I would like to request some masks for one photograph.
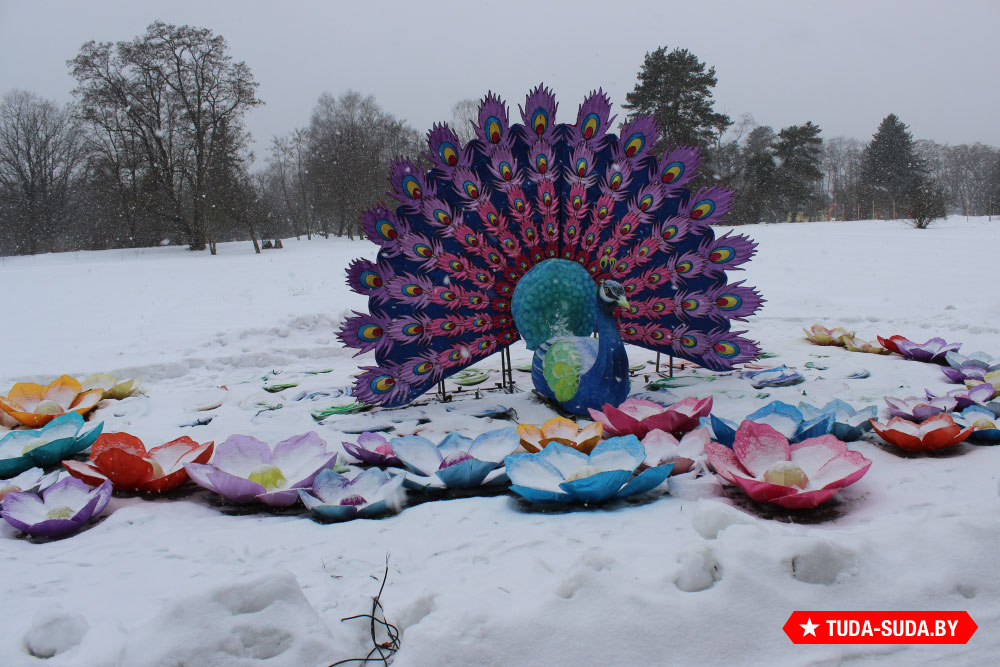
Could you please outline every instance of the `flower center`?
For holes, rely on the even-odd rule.
[[[457,464],[469,459],[474,458],[467,452],[462,451],[453,453],[445,457],[439,467],[439,471],[446,468]]]
[[[389,457],[395,456],[394,451],[389,443],[385,443],[376,447],[375,452],[378,454]]]
[[[996,427],[993,421],[985,418],[974,421],[973,425],[975,430],[995,429]]]
[[[61,405],[59,405],[55,400],[44,400],[37,404],[34,410],[35,414],[46,415],[56,415],[60,414],[64,411]]]
[[[603,472],[603,470],[595,466],[586,465],[588,466],[583,466],[575,471],[566,481],[574,481],[590,477]]]
[[[280,469],[272,465],[264,465],[249,475],[248,479],[253,482],[260,484],[268,490],[272,490],[280,487],[287,481]]]
[[[360,495],[355,494],[353,495],[347,496],[340,501],[340,506],[360,506],[366,504],[366,500]]]
[[[76,511],[67,506],[60,506],[49,511],[46,515],[46,520],[57,519],[70,519],[75,515]]]
[[[788,461],[781,461],[770,467],[764,474],[763,478],[765,482],[778,485],[803,489],[807,486],[809,481],[807,476],[801,467]]]
[[[34,440],[29,441],[22,449],[21,454],[23,455],[47,443],[48,442],[40,438],[39,438]]]

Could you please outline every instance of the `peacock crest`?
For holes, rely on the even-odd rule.
[[[465,146],[446,124],[435,124],[427,134],[429,171],[403,159],[393,162],[389,176],[395,206],[378,205],[364,213],[362,224],[367,237],[381,247],[375,262],[357,258],[348,269],[348,285],[369,298],[369,311],[347,318],[338,334],[341,342],[362,352],[374,351],[376,366],[362,366],[353,391],[358,401],[394,407],[411,401],[441,380],[523,338],[529,348],[553,358],[537,360],[536,387],[545,380],[541,368],[560,369],[578,359],[577,375],[618,376],[624,351],[621,341],[684,358],[717,371],[757,358],[759,347],[729,325],[756,312],[764,301],[755,289],[726,278],[754,255],[756,244],[745,236],[728,233],[716,239],[711,224],[721,221],[732,204],[733,192],[716,186],[692,192],[685,187],[696,174],[701,154],[693,147],[658,147],[658,131],[652,117],[637,118],[612,131],[611,101],[603,91],[592,92],[579,106],[574,123],[556,123],[556,99],[547,88],[538,85],[518,108],[521,122],[512,124],[507,104],[491,92],[482,100],[474,126],[476,137]],[[603,280],[621,287],[621,300],[604,332],[599,290]],[[614,350],[575,351],[566,337],[588,338],[596,329],[607,346],[622,346],[620,360]]]

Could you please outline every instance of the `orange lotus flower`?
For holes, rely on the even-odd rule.
[[[21,424],[33,428],[41,427],[56,417],[71,411],[84,415],[92,409],[102,398],[103,390],[95,389],[83,392],[79,381],[67,375],[63,375],[44,387],[34,383],[16,383],[9,393],[7,397],[0,397],[0,408]]]
[[[954,446],[962,442],[972,434],[974,427],[970,426],[963,429],[948,413],[942,413],[918,423],[894,416],[886,425],[875,420],[870,420],[875,432],[886,441],[902,449],[910,451],[933,451]]]
[[[844,346],[843,339],[846,336],[854,336],[855,332],[849,332],[840,326],[833,329],[828,329],[820,324],[814,323],[809,330],[803,329],[807,339],[815,344],[827,346],[829,345]]]
[[[539,452],[552,442],[557,442],[587,454],[591,452],[603,435],[603,424],[599,422],[592,424],[581,429],[571,420],[561,417],[555,417],[545,422],[541,428],[528,424],[522,424],[517,427],[521,446],[529,452],[534,453]]]
[[[186,463],[205,463],[212,457],[214,442],[200,444],[186,436],[148,450],[140,439],[128,433],[107,433],[99,436],[91,449],[90,461],[86,463],[74,460],[62,461],[63,465],[71,475],[91,485],[97,485],[109,479],[115,490],[161,493],[175,488],[187,481],[188,475],[184,467]]]

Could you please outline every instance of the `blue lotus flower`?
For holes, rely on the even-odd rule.
[[[982,444],[995,445],[1000,444],[1000,420],[991,410],[975,405],[966,408],[961,414],[961,418],[956,420],[963,426],[973,425],[974,429],[969,438],[969,442],[978,442]]]
[[[515,428],[509,427],[484,433],[473,439],[452,432],[437,445],[422,436],[410,436],[394,438],[389,442],[393,451],[409,471],[403,484],[410,489],[441,488],[470,488],[486,484],[502,483],[507,479],[501,468],[505,457],[517,449],[520,443],[520,438]]]
[[[12,431],[0,440],[0,477],[10,477],[36,466],[41,467],[55,465],[60,461],[88,448],[93,444],[103,429],[103,422],[99,423],[88,431],[81,432],[85,422],[83,417],[75,412],[69,412],[53,419],[43,427],[38,429]]]
[[[849,442],[860,440],[863,434],[872,428],[870,419],[877,418],[877,406],[873,405],[857,410],[843,400],[835,399],[821,408],[802,402],[799,403],[799,409],[806,420],[813,420],[825,414],[833,414],[834,420],[830,433],[842,441]]]
[[[597,445],[589,455],[558,443],[552,443],[537,454],[517,454],[506,457],[507,475],[512,482],[511,490],[533,503],[569,502],[598,503],[615,498],[624,498],[650,491],[666,480],[673,468],[673,463],[650,468],[635,476],[635,472],[646,458],[646,450],[633,434],[611,438]]]
[[[306,508],[324,519],[332,521],[343,521],[360,517],[365,518],[379,514],[400,505],[402,500],[401,486],[404,480],[404,475],[391,475],[377,468],[372,468],[356,474],[352,479],[329,469],[324,470],[315,478],[311,491],[299,489],[298,494]]]
[[[750,380],[751,385],[755,388],[791,386],[803,382],[804,378],[801,374],[785,366],[778,366],[780,367],[756,371],[749,371],[742,373],[742,378]]]
[[[793,444],[815,437],[831,433],[835,418],[834,413],[826,413],[807,419],[800,410],[789,404],[779,401],[773,402],[746,416],[741,422],[746,421],[769,425],[783,435]],[[708,420],[702,419],[702,425],[710,427],[713,434],[713,440],[732,449],[739,424],[712,414]]]

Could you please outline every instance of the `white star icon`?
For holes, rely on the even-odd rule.
[[[807,635],[811,635],[814,637],[816,637],[815,629],[820,625],[812,623],[811,618],[808,618],[806,624],[799,624],[803,629],[803,637]]]

